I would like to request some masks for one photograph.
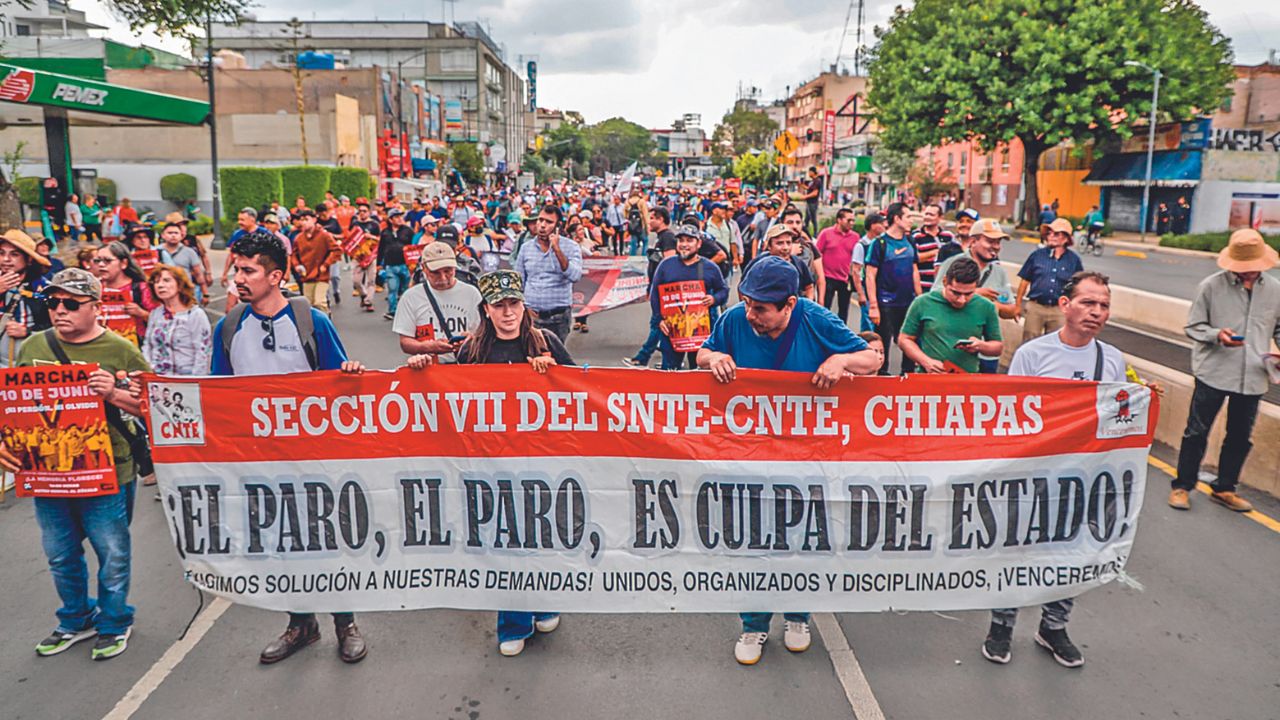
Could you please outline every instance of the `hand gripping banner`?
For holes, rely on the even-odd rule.
[[[278,611],[364,611],[439,607],[586,612],[651,612],[959,610],[1032,605],[1077,595],[1118,577],[1133,545],[1157,411],[1156,401],[1145,386],[1000,376],[859,378],[819,392],[803,374],[740,370],[734,383],[718,384],[708,373],[555,367],[544,377],[525,366],[492,365],[343,375],[336,373],[197,379],[150,376],[146,392],[156,468],[172,538],[190,582],[232,601]]]

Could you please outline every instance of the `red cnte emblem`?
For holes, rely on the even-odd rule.
[[[35,78],[33,71],[22,69],[14,69],[0,84],[0,101],[27,102],[34,88]]]
[[[1121,390],[1116,393],[1115,400],[1118,407],[1115,421],[1125,423],[1132,422],[1133,418],[1131,414],[1129,393],[1125,390]]]

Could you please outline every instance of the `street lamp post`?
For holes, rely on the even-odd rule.
[[[1156,119],[1160,85],[1162,74],[1160,70],[1138,61],[1125,61],[1126,66],[1140,67],[1152,73],[1154,80],[1152,102],[1149,121],[1146,168],[1141,209],[1141,241],[1145,243],[1148,226],[1148,221],[1150,190],[1152,179],[1152,170],[1156,125]]]
[[[406,62],[425,55],[431,48],[427,48],[400,59],[397,63],[395,82],[396,82],[396,120],[399,137],[398,145],[400,160],[399,177],[412,177],[411,168],[407,173],[404,165],[406,158],[409,154],[409,146],[407,136],[407,130],[403,114],[403,99],[402,95],[403,85],[403,67]],[[412,158],[408,159],[411,167]]]

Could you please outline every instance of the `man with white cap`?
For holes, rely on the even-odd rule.
[[[1024,263],[1017,274],[1021,280],[1016,297],[1017,314],[1024,318],[1023,342],[1061,329],[1065,322],[1058,300],[1062,297],[1062,289],[1073,275],[1084,270],[1080,257],[1068,247],[1072,242],[1073,225],[1063,217],[1049,222],[1046,245],[1034,251]],[[1030,301],[1024,306],[1024,298]]]
[[[1192,349],[1192,372],[1196,380],[1169,500],[1170,506],[1182,510],[1190,510],[1190,493],[1196,486],[1208,436],[1224,401],[1228,403],[1226,431],[1218,459],[1218,476],[1211,486],[1211,500],[1239,513],[1253,510],[1253,505],[1235,493],[1242,467],[1252,446],[1250,437],[1261,398],[1267,391],[1268,375],[1265,363],[1273,341],[1280,342],[1280,280],[1266,273],[1280,262],[1275,249],[1267,245],[1259,231],[1247,227],[1234,232],[1217,259],[1221,270],[1200,282],[1184,331],[1195,343]]]
[[[458,282],[456,253],[452,246],[443,242],[432,242],[424,248],[420,261],[426,281],[410,288],[399,302],[391,329],[399,336],[400,349],[407,355],[433,354],[440,363],[456,363],[455,352],[467,335],[477,327],[480,321],[481,294],[475,286]]]

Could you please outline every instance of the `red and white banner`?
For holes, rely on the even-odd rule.
[[[648,298],[647,260],[642,257],[616,256],[590,256],[582,258],[583,276],[573,285],[573,316],[580,317],[642,301]]]
[[[86,497],[115,494],[118,490],[113,451],[101,397],[89,390],[88,377],[99,366],[90,364],[29,367],[0,370],[0,439],[22,467],[16,477],[16,491],[19,496],[44,497]]]
[[[184,379],[151,377],[148,396],[182,398],[180,421],[149,406],[153,454],[173,542],[192,583],[233,601],[281,611],[362,611],[437,607],[588,612],[656,612],[949,610],[1023,606],[1074,596],[1118,577],[1132,549],[1157,409],[1147,387],[999,376],[976,383],[955,377],[861,378],[818,392],[803,374],[740,370],[734,383],[718,384],[707,373],[555,367],[544,377],[521,365],[482,367],[442,366],[416,371]]]

